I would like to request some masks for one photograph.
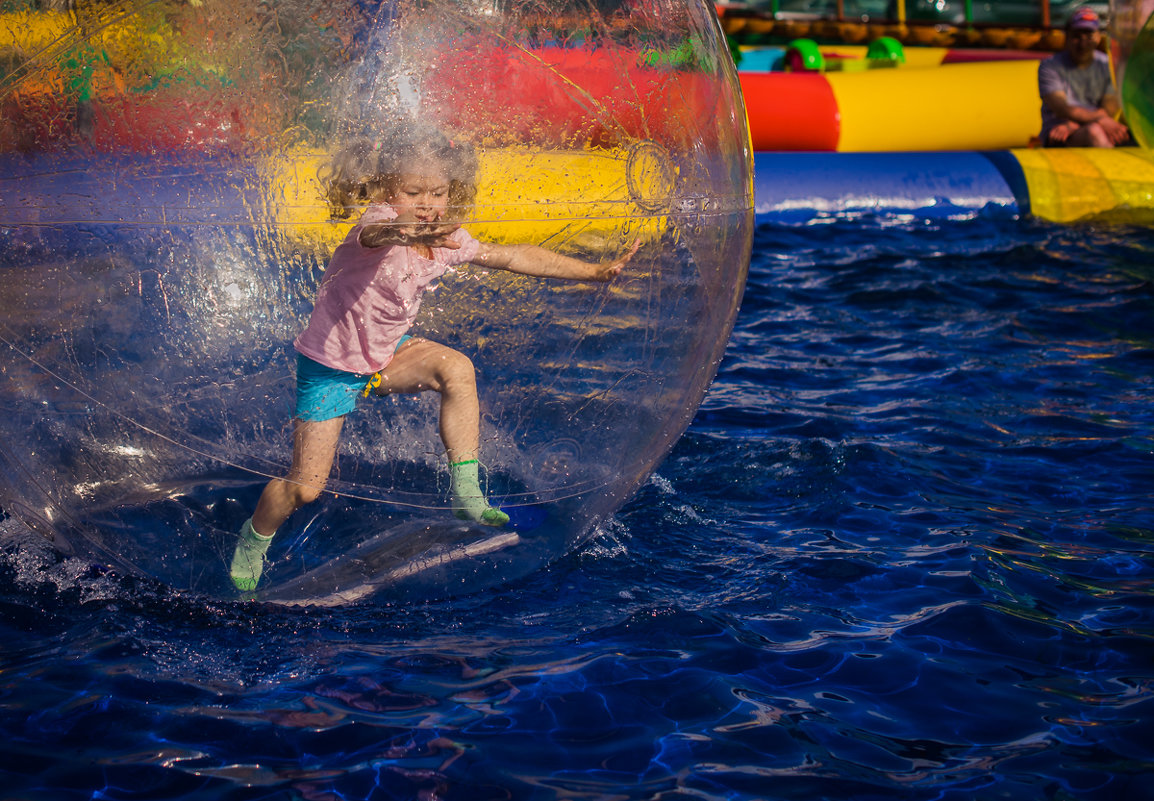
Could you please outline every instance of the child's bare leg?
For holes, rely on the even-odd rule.
[[[344,416],[322,421],[295,421],[294,435],[293,460],[289,473],[284,479],[274,479],[265,486],[253,517],[243,525],[230,568],[230,575],[237,588],[248,592],[255,589],[263,569],[264,556],[277,529],[296,509],[316,499],[324,488],[333,464]]]
[[[274,479],[265,487],[253,516],[253,526],[257,531],[271,536],[295,510],[315,500],[324,489],[334,461],[344,420],[342,416],[322,421],[295,420],[293,439],[293,460],[289,473],[282,479]]]
[[[431,341],[414,338],[400,347],[389,366],[382,372],[377,394],[409,394],[432,390],[441,394],[441,405],[439,430],[450,464],[454,512],[460,517],[499,527],[508,521],[508,516],[490,506],[479,485],[478,468],[480,413],[474,368],[468,357],[455,350]]]

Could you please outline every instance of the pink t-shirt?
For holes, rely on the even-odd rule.
[[[457,249],[434,247],[431,259],[422,258],[413,248],[403,246],[363,247],[359,241],[359,234],[365,225],[393,220],[398,215],[390,205],[374,205],[366,209],[358,223],[334,252],[321,283],[311,317],[305,329],[295,340],[294,346],[300,353],[330,368],[366,375],[381,371],[390,361],[401,338],[411,327],[418,313],[423,292],[432,281],[444,274],[449,267],[468,262],[476,256],[480,243],[461,228],[449,237],[462,246]]]

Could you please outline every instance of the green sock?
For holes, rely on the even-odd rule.
[[[234,584],[239,590],[247,592],[255,590],[262,573],[265,555],[274,535],[265,536],[260,534],[253,529],[251,517],[242,526],[230,568],[230,575]]]
[[[480,487],[478,475],[478,461],[474,459],[450,464],[450,469],[452,488],[452,502],[454,514],[460,519],[469,520],[496,527],[502,526],[509,521],[508,515],[498,509],[491,507]]]

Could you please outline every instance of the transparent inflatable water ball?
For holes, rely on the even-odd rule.
[[[1115,61],[1115,71],[1119,77],[1124,116],[1136,142],[1142,148],[1154,148],[1154,3],[1149,0],[1123,0],[1113,5],[1110,31],[1113,38],[1111,51]]]
[[[346,419],[328,491],[276,532],[255,598],[286,603],[347,603],[382,593],[437,595],[468,592],[526,575],[582,544],[646,480],[690,422],[718,367],[740,301],[753,236],[750,154],[736,74],[710,5],[669,0],[578,2],[261,2],[203,0],[199,2],[77,3],[74,11],[18,10],[0,14],[0,185],[0,267],[4,288],[0,329],[0,509],[71,554],[212,597],[237,597],[227,571],[237,536],[267,481],[288,471],[292,452],[296,337],[307,323],[331,256],[363,210],[356,200],[335,218],[329,194],[335,154],[355,141],[387,149],[401,131],[434,128],[475,156],[475,182],[460,224],[478,240],[503,244],[529,243],[588,261],[607,261],[639,248],[620,276],[607,284],[552,280],[466,266],[451,269],[424,293],[412,333],[466,353],[476,367],[481,413],[481,476],[486,494],[512,518],[500,529],[453,517],[436,393],[364,398]]]

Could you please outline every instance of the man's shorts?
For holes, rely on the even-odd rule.
[[[341,371],[321,364],[298,352],[297,357],[296,406],[294,415],[301,420],[318,422],[346,415],[354,410],[358,398],[366,395],[375,376]],[[405,334],[397,345],[398,350],[411,337]]]

